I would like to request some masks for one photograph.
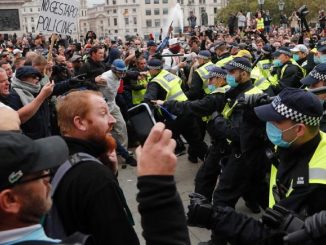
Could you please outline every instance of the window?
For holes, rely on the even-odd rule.
[[[86,23],[82,23],[84,24],[85,27],[86,25]]]
[[[150,0],[145,0],[145,4],[150,4]]]
[[[129,18],[125,18],[125,25],[129,25]]]
[[[40,8],[38,8],[38,12],[40,12]]]
[[[214,0],[214,3],[217,3],[217,0]]]
[[[104,29],[102,25],[100,28],[103,33]]]
[[[108,26],[110,26],[110,18],[108,18]]]
[[[184,4],[184,0],[180,0],[180,4],[183,5]]]
[[[154,4],[159,4],[159,0],[154,0]]]
[[[160,27],[160,20],[159,19],[155,19],[154,24],[155,22],[155,27]]]
[[[114,0],[112,2],[114,6],[116,4],[116,0]]]
[[[32,27],[32,31],[34,34],[35,30],[35,27]]]
[[[119,25],[117,23],[117,18],[114,18],[114,26],[115,26]]]
[[[128,2],[128,0],[125,0],[126,5]]]
[[[136,8],[133,8],[132,11],[134,13],[136,13]]]
[[[113,9],[113,13],[117,13],[117,10],[115,9]]]
[[[206,0],[203,0],[203,4],[206,4]]]
[[[129,33],[129,29],[126,29],[126,33]]]
[[[133,23],[136,24],[137,24],[137,17],[133,17]]]
[[[215,6],[214,10],[214,14],[217,14],[217,8]]]
[[[149,9],[148,8],[145,12],[146,15],[149,16],[151,15],[151,10]]]
[[[129,13],[128,9],[124,9],[124,14],[126,15],[130,14]]]
[[[118,30],[116,30],[113,32],[118,33]]]
[[[25,16],[25,22],[27,22],[27,18]]]
[[[30,12],[33,12],[33,10],[34,9],[30,8]]]
[[[101,20],[100,23],[103,24],[103,20]]]
[[[133,3],[136,3],[136,0],[133,0]]]
[[[168,8],[163,8],[163,15],[168,15]]]
[[[163,0],[162,3],[164,4],[168,4],[168,0]]]
[[[137,28],[136,29],[135,27],[134,32],[137,33]]]
[[[34,18],[32,16],[31,18],[31,22],[34,22]]]
[[[109,14],[112,12],[109,10],[106,12]]]
[[[146,20],[146,27],[152,27],[152,20]]]
[[[159,15],[160,14],[160,10],[158,9],[154,9],[154,15]]]

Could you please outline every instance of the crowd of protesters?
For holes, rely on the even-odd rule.
[[[7,40],[1,40],[0,61],[0,202],[0,244],[61,244],[140,244],[133,226],[134,221],[123,192],[118,182],[118,155],[122,156],[124,165],[137,166],[139,192],[137,197],[146,244],[190,244],[184,211],[174,180],[177,157],[187,152],[189,163],[203,162],[195,178],[195,193],[190,196],[188,224],[213,230],[211,240],[203,244],[283,244],[283,237],[301,228],[308,234],[309,242],[302,244],[324,244],[325,234],[317,233],[326,204],[325,200],[326,166],[323,160],[326,152],[325,90],[315,95],[307,90],[322,89],[326,83],[326,46],[325,15],[322,9],[319,14],[319,26],[308,30],[303,21],[304,15],[295,11],[290,17],[281,16],[279,25],[275,24],[268,11],[250,15],[240,12],[229,17],[227,26],[220,25],[211,27],[192,25],[187,33],[174,34],[172,26],[157,39],[144,40],[137,36],[129,40],[97,38],[95,33],[90,31],[82,43],[55,35],[47,38],[43,35],[18,37],[14,35]],[[142,147],[127,110],[142,103],[147,103],[158,122]],[[246,205],[254,214],[266,209],[262,222],[250,218],[235,211],[235,205],[241,196]],[[131,150],[137,146],[137,162]],[[267,181],[270,176],[270,189]]]

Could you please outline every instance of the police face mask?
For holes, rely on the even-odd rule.
[[[215,91],[216,87],[215,85],[211,84],[210,85],[209,83],[208,88],[210,91],[211,92]]]
[[[273,62],[273,66],[276,67],[281,67],[283,65],[281,61],[282,60],[276,59],[274,59]]]
[[[314,62],[316,65],[321,63],[321,61],[319,57],[315,55],[314,58]]]
[[[289,148],[294,141],[299,137],[297,135],[292,141],[288,142],[284,140],[283,139],[283,132],[285,132],[293,128],[299,124],[296,124],[292,126],[287,129],[283,130],[283,131],[276,127],[273,123],[269,122],[267,122],[266,125],[266,132],[269,139],[274,145],[284,148]]]
[[[320,55],[320,63],[326,63],[326,55]]]
[[[238,82],[237,84],[235,77],[233,75],[227,74],[226,79],[227,84],[231,87],[234,88],[238,86]]]
[[[300,58],[298,54],[293,54],[293,59],[296,61],[298,61]]]

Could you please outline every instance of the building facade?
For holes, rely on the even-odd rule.
[[[201,25],[206,21],[206,25],[214,25],[218,10],[225,6],[227,0],[106,0],[102,3],[88,7],[87,0],[80,0],[79,25],[78,32],[72,37],[82,41],[89,30],[94,31],[98,37],[107,37],[124,39],[129,36],[134,36],[138,35],[147,38],[151,32],[158,39],[161,27],[165,32],[172,21],[176,31],[180,30],[184,27],[189,25],[188,19],[191,11],[197,18],[196,25]],[[42,0],[34,0],[23,5],[22,12],[22,28],[25,33],[36,32],[37,21]]]

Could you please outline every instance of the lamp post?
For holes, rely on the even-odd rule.
[[[258,4],[260,5],[260,10],[262,15],[263,5],[265,0],[258,0]]]
[[[279,0],[278,5],[279,9],[281,12],[282,13],[284,9],[285,3],[283,0]]]

